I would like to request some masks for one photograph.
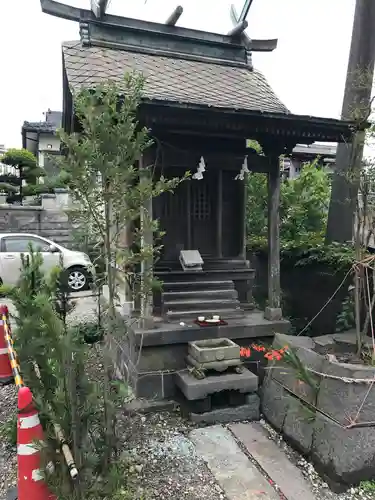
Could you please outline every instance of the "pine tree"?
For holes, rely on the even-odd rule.
[[[0,163],[13,168],[13,173],[9,173],[0,175],[0,189],[6,192],[7,196],[7,203],[13,203],[22,204],[24,197],[27,196],[37,195],[50,190],[50,186],[39,183],[39,179],[45,176],[45,172],[43,168],[39,167],[35,155],[26,149],[9,149],[0,159]]]

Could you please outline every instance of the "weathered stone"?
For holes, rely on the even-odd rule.
[[[332,335],[323,335],[318,337],[314,337],[314,344],[315,342],[314,350],[319,353],[325,353],[327,349],[328,348],[335,345],[335,342]]]
[[[282,312],[281,308],[276,308],[266,307],[264,313],[264,317],[266,320],[273,321],[281,320],[282,318]]]
[[[224,408],[217,408],[205,413],[190,413],[190,420],[196,423],[226,423],[247,420],[259,420],[260,414],[259,410],[260,404],[259,398],[257,394],[252,394],[246,396],[246,404],[240,406],[236,406]]]
[[[261,404],[262,412],[271,425],[280,431],[283,427],[289,405],[289,401],[291,397],[278,382],[274,381],[271,377],[267,377],[261,391]]]
[[[320,377],[308,371],[309,368],[316,372],[320,373],[324,362],[324,358],[310,349],[301,345],[301,340],[295,340],[299,337],[292,337],[293,341],[289,342],[288,344],[298,357],[306,371],[310,381],[305,380],[301,374],[292,364],[282,360],[278,361],[274,361],[269,366],[272,378],[278,381],[286,388],[301,399],[315,405],[317,394],[317,388],[319,385]],[[285,335],[277,335],[273,345],[276,349],[285,344],[284,339]],[[306,338],[303,343],[311,345],[307,340],[312,341]]]
[[[258,388],[258,377],[245,368],[242,373],[230,373],[214,374],[206,376],[204,379],[197,379],[187,370],[176,373],[176,384],[181,390],[188,400],[202,399],[208,395],[226,390],[237,390],[241,392],[255,392]]]
[[[317,412],[314,425],[313,436],[312,458],[317,464],[330,478],[348,485],[359,483],[361,481],[372,479],[375,475],[375,427],[369,427],[346,429],[321,414]]]
[[[269,476],[279,487],[285,497],[289,500],[315,500],[315,496],[312,491],[309,484],[303,476],[300,470],[292,463],[281,449],[274,441],[269,439],[269,435],[259,423],[252,422],[247,424],[243,423],[231,425],[230,428],[233,434],[243,443],[247,450]]]
[[[356,331],[353,329],[346,332],[341,333],[337,333],[332,335],[335,342],[335,352],[343,352],[347,353],[348,352],[355,353],[357,349],[357,338]]]
[[[355,421],[357,423],[374,421],[375,409],[375,383],[372,387],[367,383],[350,383],[350,380],[344,379],[367,379],[371,380],[375,379],[375,368],[370,366],[346,364],[325,360],[322,368],[322,372],[336,378],[322,377],[317,400],[317,408],[323,413],[345,426]]]
[[[314,345],[314,341],[310,337],[296,336],[289,335],[278,333],[276,333],[273,344],[274,348],[284,347],[285,345],[289,345],[294,348],[298,348],[313,349]]]
[[[190,433],[189,437],[195,445],[198,455],[204,459],[212,473],[225,492],[226,498],[233,500],[279,500],[279,495],[272,487],[267,480],[249,460],[241,450],[228,430],[219,425],[195,430]]]
[[[240,360],[240,347],[231,340],[226,338],[221,338],[219,339],[208,339],[200,341],[191,342],[189,343],[188,352],[190,356],[200,363],[215,362],[219,361],[236,359]]]
[[[289,403],[286,416],[283,427],[283,432],[286,437],[290,439],[295,446],[300,449],[301,452],[305,454],[309,453],[311,449],[313,432],[313,426],[315,418],[315,412],[311,410],[308,406],[304,405],[299,399],[289,396]]]

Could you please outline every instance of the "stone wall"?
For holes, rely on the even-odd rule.
[[[302,371],[296,369],[294,364],[274,360],[268,367],[267,374],[262,389],[262,410],[267,420],[291,442],[300,451],[312,459],[318,469],[334,487],[340,490],[340,485],[351,485],[375,477],[375,385],[375,367],[358,364],[348,364],[330,360],[316,351],[320,347],[309,337],[294,337],[277,334],[274,341],[274,349],[288,344],[297,355],[303,367]]]
[[[16,232],[35,233],[50,239],[64,246],[71,247],[73,243],[72,229],[65,211],[68,201],[66,192],[56,193],[57,194],[42,195],[42,206],[21,206],[2,204],[0,199],[0,232]]]

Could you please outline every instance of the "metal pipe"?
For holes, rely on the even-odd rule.
[[[245,31],[248,26],[248,22],[245,20],[239,22],[238,23],[233,29],[228,32],[227,36],[231,37],[235,37],[239,36]]]
[[[171,26],[175,26],[177,22],[181,16],[183,12],[183,7],[179,5],[175,9],[168,18],[165,23],[166,25]]]

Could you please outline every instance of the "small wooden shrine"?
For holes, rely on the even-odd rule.
[[[159,317],[158,327],[142,332],[143,346],[174,344],[221,335],[215,330],[192,326],[192,320],[200,316],[218,315],[229,323],[223,336],[243,339],[285,330],[287,322],[283,321],[280,305],[279,210],[280,188],[280,155],[291,152],[297,144],[310,144],[314,142],[351,142],[352,124],[338,120],[295,115],[277,97],[263,75],[252,66],[251,53],[256,50],[272,50],[276,45],[275,41],[250,40],[244,33],[247,23],[240,18],[234,29],[225,35],[188,29],[176,26],[182,8],[177,8],[164,25],[105,14],[105,1],[93,2],[93,10],[78,9],[50,0],[41,0],[42,9],[47,13],[79,22],[80,40],[63,44],[63,126],[68,132],[75,128],[72,91],[108,80],[122,81],[124,73],[139,70],[145,77],[144,99],[139,111],[139,120],[150,129],[155,144],[142,159],[144,166],[153,165],[156,175],[179,176],[188,170],[192,172],[192,179],[181,184],[174,194],[167,194],[151,201],[150,208],[165,232],[162,254],[153,271],[164,282],[162,291],[155,294],[148,313],[149,317]],[[268,306],[264,314],[252,311],[251,292],[254,274],[246,255],[246,175],[254,171],[266,173],[269,179],[268,228],[269,237]],[[259,157],[253,149],[246,147],[248,139],[258,140],[265,154]],[[189,261],[188,250],[200,259],[201,270],[192,269],[197,262]]]

